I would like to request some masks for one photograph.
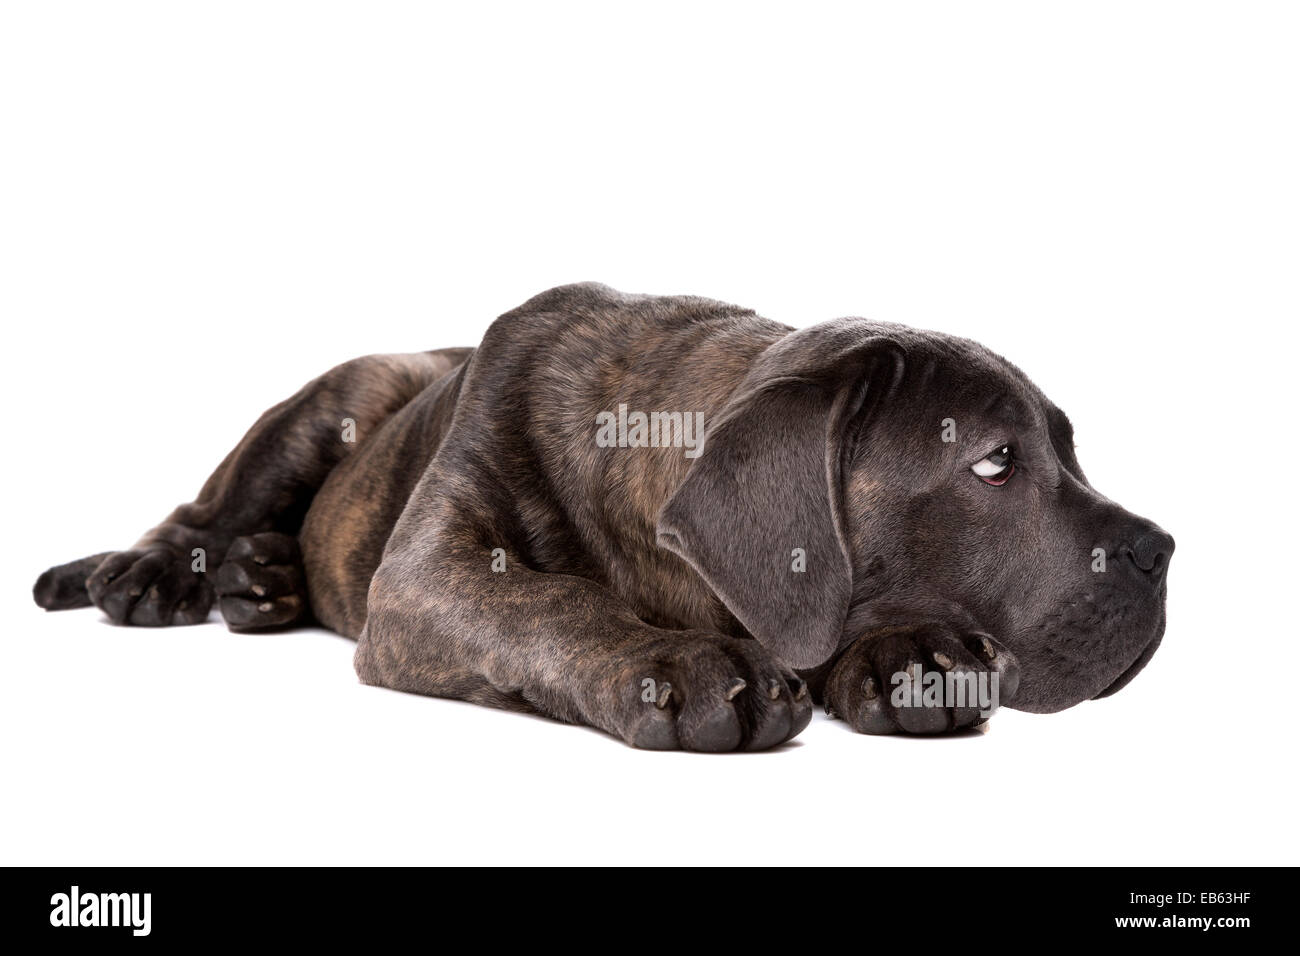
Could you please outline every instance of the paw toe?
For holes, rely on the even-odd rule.
[[[675,720],[671,712],[655,709],[647,712],[629,736],[629,742],[638,749],[653,750],[675,750],[680,748]]]
[[[724,701],[704,710],[702,714],[683,717],[680,728],[681,741],[687,749],[706,752],[723,752],[735,750],[742,740],[742,727],[735,709],[730,703]]]
[[[302,614],[304,607],[303,599],[295,593],[271,599],[246,598],[235,596],[221,596],[220,609],[227,626],[234,631],[252,631],[286,626],[296,622]]]

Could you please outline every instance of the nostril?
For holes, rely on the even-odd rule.
[[[1151,567],[1144,569],[1147,573],[1158,578],[1163,574],[1166,562],[1166,556],[1162,553],[1157,553],[1153,559]]]

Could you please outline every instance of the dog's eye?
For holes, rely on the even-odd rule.
[[[996,486],[1004,484],[1015,471],[1013,451],[1009,445],[1005,445],[972,466],[971,470],[985,483]]]

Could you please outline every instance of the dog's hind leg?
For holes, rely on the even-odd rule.
[[[244,588],[251,603],[231,604],[239,612],[231,625],[240,628],[293,622],[305,605],[295,539],[311,500],[333,468],[391,416],[431,384],[462,363],[471,350],[455,349],[424,353],[367,356],[337,366],[264,414],[209,478],[194,501],[180,506],[129,550],[99,554],[50,569],[39,577],[33,592],[37,604],[50,610],[97,605],[113,623],[156,626],[195,623],[206,619],[216,592],[239,598]],[[206,572],[219,569],[215,590]],[[221,564],[229,556],[229,571]]]

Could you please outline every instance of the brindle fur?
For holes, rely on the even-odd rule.
[[[1146,662],[1163,632],[1164,573],[1173,539],[1092,492],[1074,459],[1066,419],[1017,369],[971,342],[862,320],[838,320],[798,332],[734,306],[700,298],[633,296],[585,283],[551,290],[496,320],[478,348],[361,358],[338,366],[262,416],[199,492],[129,551],[102,554],[48,570],[35,585],[36,603],[51,609],[97,604],[115,624],[166,625],[203,621],[215,596],[232,628],[255,629],[315,621],[357,640],[356,671],[364,682],[540,714],[599,727],[640,747],[708,750],[764,749],[790,739],[808,724],[815,695],[863,732],[946,731],[979,722],[971,709],[912,714],[891,708],[881,690],[889,674],[915,660],[1001,674],[1004,697],[1030,710],[1053,710],[1117,688]],[[595,441],[597,413],[628,408],[704,413],[709,438],[698,460],[675,448],[601,448]],[[1028,455],[1021,486],[991,489],[969,479],[967,459],[1011,430]],[[1099,588],[1080,572],[1095,545],[1111,548],[1124,579]],[[961,443],[939,442],[940,421],[955,415],[968,435]],[[1020,538],[1020,557],[988,534],[993,522]],[[218,569],[213,580],[190,569],[195,547]],[[790,572],[793,548],[805,549],[808,572]],[[1106,606],[1074,612],[1086,590]],[[354,420],[357,442],[343,442],[342,420]],[[1021,494],[1013,521],[996,511]],[[496,548],[505,554],[505,571],[492,569]]]

